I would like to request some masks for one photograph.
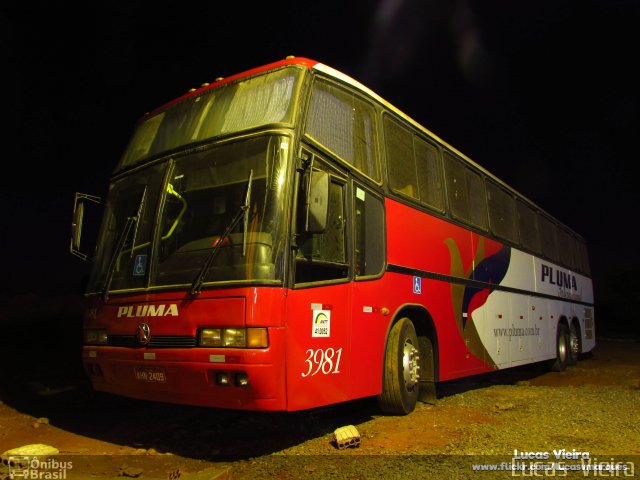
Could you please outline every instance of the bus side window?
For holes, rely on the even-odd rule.
[[[390,182],[391,187],[395,191],[416,199],[419,199],[415,155],[413,141],[413,135],[408,128],[399,124],[390,117],[385,117],[384,125]]]
[[[540,213],[539,218],[539,222],[542,244],[542,248],[543,254],[555,262],[559,261],[559,254],[558,254],[556,225],[548,218]]]
[[[541,248],[538,223],[538,217],[536,211],[520,200],[516,200],[516,206],[519,231],[521,244],[526,248],[532,250],[534,253],[541,254]]]
[[[516,225],[515,202],[512,196],[494,182],[486,180],[486,185],[488,204],[488,208],[491,230],[497,237],[514,243],[518,242],[518,231]]]
[[[348,275],[348,266],[346,256],[346,240],[345,231],[346,223],[345,219],[344,202],[345,197],[344,193],[345,185],[334,177],[331,177],[329,188],[329,202],[327,224],[324,233],[305,233],[301,231],[301,218],[298,219],[298,249],[296,257],[296,272],[295,279],[296,283],[302,283],[342,279],[346,279]]]
[[[452,216],[469,224],[487,230],[488,217],[485,190],[483,181],[481,176],[466,166],[460,161],[447,152],[444,153],[444,161],[448,201]]]
[[[356,278],[377,275],[381,273],[385,262],[385,231],[383,203],[380,199],[357,185],[354,185],[354,220],[355,228],[354,241],[355,245],[354,254],[355,274]]]

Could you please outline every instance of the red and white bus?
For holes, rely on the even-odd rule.
[[[147,400],[234,409],[296,411],[375,395],[386,413],[411,413],[417,401],[434,399],[436,382],[542,361],[561,371],[595,346],[593,294],[585,243],[583,238],[357,81],[327,66],[306,58],[289,58],[206,84],[144,116],[111,178],[88,287],[82,360],[95,390]],[[71,250],[79,255],[83,205],[95,197],[77,194]]]

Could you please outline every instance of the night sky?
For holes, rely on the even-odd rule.
[[[623,298],[637,299],[640,257],[632,227],[638,220],[637,154],[638,122],[638,53],[640,45],[640,2],[611,0],[541,1],[397,0],[318,2],[248,2],[168,2],[4,2],[0,8],[0,56],[2,60],[3,124],[2,249],[4,273],[0,279],[1,295],[77,293],[87,266],[67,252],[74,191],[104,195],[111,170],[115,167],[138,117],[201,83],[294,55],[310,57],[356,78],[588,239],[597,303],[606,307]]]

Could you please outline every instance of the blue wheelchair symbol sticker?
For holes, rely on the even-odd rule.
[[[133,276],[145,276],[148,255],[144,254],[145,255],[136,255],[134,262],[133,271]]]
[[[421,277],[414,276],[413,279],[413,293],[416,294],[421,294],[422,292],[422,281]]]

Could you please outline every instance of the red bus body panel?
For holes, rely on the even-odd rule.
[[[473,271],[474,260],[477,256],[481,236],[466,229],[387,198],[385,203],[387,228],[387,263],[447,277],[458,277],[465,280]],[[408,275],[392,275],[398,278],[391,282],[388,298],[403,299],[403,303],[423,305],[434,321],[438,339],[439,367],[439,380],[446,380],[462,376],[491,371],[495,368],[488,363],[486,358],[479,358],[470,351],[459,327],[456,322],[456,316],[462,313],[454,311],[453,290],[456,286],[445,280],[429,278],[423,280],[421,295],[413,293],[412,277]],[[502,247],[500,243],[484,238],[482,244],[485,258],[495,253]],[[453,262],[452,248],[458,250],[460,262]],[[391,311],[400,306],[396,304]]]
[[[197,329],[203,327],[268,327],[269,347],[264,349],[218,348],[139,348],[108,346],[83,346],[83,362],[96,390],[142,399],[213,407],[256,410],[286,410],[286,392],[284,355],[286,338],[284,323],[284,292],[283,288],[243,288],[205,291],[197,298],[192,298],[185,293],[161,293],[111,299],[106,305],[94,307],[95,319],[89,319],[85,326],[107,328],[110,336],[134,335],[138,323],[145,322],[150,326],[151,336],[196,336]],[[249,385],[245,387],[216,385],[216,372],[226,372],[232,376],[242,371],[248,375]],[[149,382],[136,379],[135,368],[164,368],[165,382]],[[164,304],[163,315],[149,316],[150,307],[145,310],[144,305],[155,306],[155,314]]]

